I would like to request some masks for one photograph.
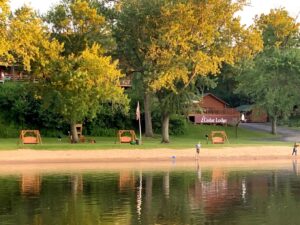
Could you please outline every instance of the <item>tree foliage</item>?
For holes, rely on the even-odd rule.
[[[247,94],[256,104],[265,109],[272,118],[277,117],[288,117],[292,111],[297,102],[299,102],[299,98],[300,72],[300,51],[297,49],[278,50],[272,52],[272,55],[267,55],[262,54],[256,58],[255,62],[249,70],[241,76],[238,77],[239,84],[238,91]]]
[[[122,104],[127,111],[128,100],[124,94],[119,82],[120,78],[124,75],[117,69],[117,62],[112,62],[111,57],[103,56],[103,50],[96,44],[85,50],[79,55],[60,56],[50,62],[43,72],[43,78],[39,84],[38,84],[47,107],[51,107],[61,115],[72,126],[79,122],[81,123],[85,118],[94,118],[99,108],[101,103],[108,102],[111,104]],[[75,139],[77,134],[73,133]]]
[[[12,13],[9,8],[6,0],[0,2],[1,11],[0,14],[0,52],[1,64],[6,66],[21,65],[23,70],[27,71],[31,71],[33,66],[38,62],[43,66],[47,63],[47,58],[51,57],[58,52],[60,47],[56,41],[50,41],[47,27],[44,26],[42,21],[30,7],[24,5],[24,6]]]
[[[105,17],[98,13],[96,8],[93,6],[92,1],[86,0],[61,0],[60,3],[53,7],[48,13],[45,17],[45,21],[50,25],[51,29],[52,36],[58,40],[59,42],[64,44],[65,52],[63,53],[67,55],[74,53],[78,54],[82,51],[87,47],[91,47],[95,43],[101,44],[103,46],[107,49],[111,48],[113,44],[112,43],[111,33],[107,24],[105,20]]]
[[[13,44],[12,51],[14,58],[14,63],[22,63],[24,67],[24,70],[31,71],[32,67],[38,63],[40,66],[44,66],[49,63],[49,59],[53,57],[57,57],[62,50],[62,46],[55,40],[51,40],[47,28],[44,26],[42,21],[31,8],[24,6],[16,11],[15,16],[11,19],[10,24],[10,39]]]
[[[0,3],[0,63],[5,65],[8,63],[7,62],[11,56],[9,55],[9,51],[11,47],[11,44],[9,40],[8,33],[8,25],[9,21],[10,9],[7,0],[1,0]]]
[[[258,54],[251,66],[240,75],[237,79],[239,83],[237,90],[238,92],[246,94],[250,96],[253,102],[267,111],[273,123],[272,129],[272,133],[276,134],[276,125],[278,118],[285,118],[290,115],[295,105],[299,104],[299,93],[298,89],[300,85],[300,52],[298,47],[299,43],[299,26],[292,17],[289,16],[286,10],[282,9],[275,10],[271,10],[269,14],[262,14],[261,16],[256,18],[256,26],[262,33],[264,44],[264,51]]]
[[[277,48],[283,48],[294,47],[299,46],[299,23],[297,23],[295,18],[291,17],[285,9],[273,9],[267,14],[263,14],[259,16],[256,16],[255,23],[257,28],[262,32],[263,36],[264,49]]]
[[[114,106],[117,103],[123,106],[124,111],[128,111],[128,99],[124,94],[120,84],[120,79],[124,76],[119,70],[117,61],[113,62],[111,57],[105,56],[107,50],[112,42],[109,27],[106,22],[104,17],[95,8],[96,2],[88,0],[63,0],[51,9],[45,18],[52,30],[52,37],[56,38],[64,47],[56,57],[52,57],[48,66],[45,66],[41,71],[43,83],[39,86],[43,92],[44,102],[48,103],[48,107],[52,107],[70,123],[72,136],[77,143],[78,139],[75,124],[80,123],[86,118],[94,118],[102,103],[108,103]]]
[[[121,0],[115,7],[116,22],[113,28],[113,33],[117,44],[116,53],[117,57],[120,59],[120,63],[124,72],[133,78],[139,93],[144,93],[139,97],[144,98],[145,124],[145,135],[149,137],[153,136],[151,112],[152,98],[153,94],[150,89],[147,81],[151,75],[151,71],[147,62],[146,57],[149,52],[152,39],[158,35],[157,29],[158,27],[158,20],[161,15],[161,6],[167,3],[165,0],[160,1],[152,0]]]
[[[163,102],[162,98],[170,99],[169,92],[184,94],[182,90],[195,83],[197,77],[212,74],[218,74],[223,63],[233,64],[242,58],[250,58],[262,48],[262,43],[260,33],[252,28],[247,29],[240,25],[240,20],[233,15],[244,5],[244,1],[238,1],[234,4],[229,0],[195,1],[190,0],[186,1],[175,0],[173,1],[146,1],[124,0],[120,10],[116,31],[116,37],[121,56],[127,71],[142,73],[143,85],[144,90],[153,92],[159,95],[160,102]],[[165,96],[161,93],[167,93]]]
[[[159,27],[157,31],[158,35],[152,39],[149,53],[146,58],[152,70],[152,76],[149,82],[149,86],[155,90],[166,88],[176,91],[176,84],[178,81],[183,82],[186,86],[195,80],[197,76],[205,76],[209,74],[218,74],[223,63],[233,64],[242,58],[248,58],[261,49],[262,45],[260,36],[258,32],[251,28],[247,29],[240,25],[239,19],[233,16],[243,5],[243,0],[236,3],[226,0],[214,0],[212,1],[188,1],[175,3],[169,3],[162,7],[162,15],[158,21]]]

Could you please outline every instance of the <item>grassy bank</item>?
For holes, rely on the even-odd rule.
[[[215,131],[224,130],[227,134],[229,142],[221,146],[227,146],[236,147],[248,145],[292,145],[290,143],[275,141],[276,136],[270,134],[265,132],[260,132],[248,130],[242,128],[238,128],[236,137],[236,127],[231,127],[194,125],[190,124],[185,134],[180,136],[170,136],[170,144],[160,144],[161,138],[158,134],[153,138],[143,138],[143,145],[119,144],[116,137],[87,137],[87,139],[93,139],[97,142],[94,144],[86,143],[74,144],[70,144],[68,137],[64,137],[60,142],[57,138],[42,138],[43,144],[39,145],[21,145],[19,139],[0,139],[0,150],[30,149],[45,150],[63,150],[76,149],[80,150],[107,149],[134,149],[138,148],[141,149],[164,148],[180,149],[185,148],[194,148],[195,145],[199,140],[204,148],[208,148],[221,147],[218,145],[214,145],[207,141],[205,135],[209,135],[211,131]]]

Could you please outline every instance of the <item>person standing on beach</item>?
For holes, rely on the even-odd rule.
[[[201,144],[199,140],[198,144],[195,145],[196,149],[196,159],[199,159],[199,155],[201,147]]]
[[[295,143],[293,148],[292,155],[298,156],[297,155],[297,149],[298,145]]]

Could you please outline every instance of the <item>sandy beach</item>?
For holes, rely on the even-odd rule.
[[[8,163],[10,164],[21,163],[54,163],[87,162],[126,162],[149,161],[153,162],[158,161],[168,161],[174,159],[178,161],[186,161],[195,160],[196,153],[194,148],[188,149],[171,149],[164,148],[160,149],[156,149],[142,150],[138,149],[132,150],[120,149],[104,150],[63,150],[65,151],[55,150],[51,151],[47,150],[32,150],[24,149],[5,151],[0,151],[0,164]],[[288,159],[295,158],[295,156],[291,156],[292,148],[287,146],[253,146],[249,147],[224,147],[207,149],[203,148],[199,154],[199,158],[204,161],[220,161],[228,160],[232,161],[241,160],[269,160]]]
[[[0,173],[29,170],[49,170],[53,171],[89,169],[128,169],[145,168],[152,169],[166,167],[172,168],[176,162],[176,166],[181,168],[195,166],[195,149],[185,149],[175,150],[171,149],[129,150],[75,150],[62,151],[32,150],[23,149],[11,151],[0,151]],[[203,166],[209,167],[218,165],[224,167],[263,167],[284,164],[297,160],[297,156],[291,156],[292,148],[287,146],[259,146],[255,147],[224,147],[209,149],[201,149],[198,162]]]

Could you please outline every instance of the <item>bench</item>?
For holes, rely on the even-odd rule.
[[[209,135],[212,144],[224,144],[226,140],[228,142],[229,142],[225,131],[211,131],[210,137]]]
[[[132,140],[132,138],[127,136],[122,136],[124,137],[120,137],[120,143],[130,143]]]
[[[119,143],[128,143],[135,142],[136,140],[136,135],[134,130],[118,130],[117,134],[118,140],[119,138]]]
[[[212,139],[212,143],[215,144],[224,144],[225,141],[224,138],[220,137],[213,137]]]
[[[38,144],[42,143],[42,142],[39,130],[21,130],[20,135],[20,139],[23,144]]]
[[[29,136],[27,137],[23,137],[23,144],[37,144],[38,142],[36,137],[33,137]]]

